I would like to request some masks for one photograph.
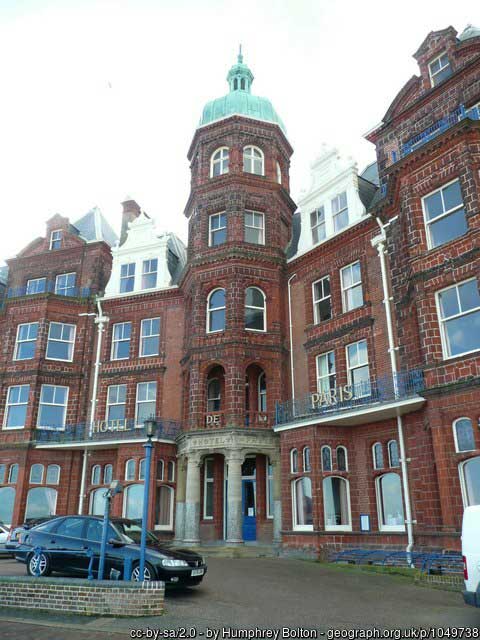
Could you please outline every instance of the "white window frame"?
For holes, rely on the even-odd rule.
[[[127,398],[126,396],[127,392],[127,383],[119,383],[121,384],[107,385],[106,404],[106,408],[105,419],[106,423],[110,422],[109,417],[109,408],[112,406],[119,406],[123,405],[125,408],[125,412],[126,414]],[[109,402],[110,388],[113,387],[117,388],[121,387],[125,387],[125,402],[118,402],[118,389],[116,395],[117,402]]]
[[[351,343],[347,344],[345,348],[347,368],[347,375],[348,383],[351,387],[353,392],[355,392],[353,380],[352,373],[355,369],[359,369],[368,366],[368,379],[370,384],[370,372],[368,348],[368,342],[365,338]],[[366,347],[366,361],[360,364],[351,367],[349,355],[348,347],[356,345],[365,341]],[[355,395],[354,397],[358,398],[363,397],[370,395],[370,393],[366,393],[361,395]],[[357,347],[357,355],[358,353],[358,345]]]
[[[475,451],[477,450],[476,445],[475,438],[475,434],[473,426],[473,422],[471,418],[464,416],[457,418],[452,422],[452,426],[455,446],[455,451],[458,453],[465,453]],[[457,432],[457,423],[462,420],[468,420],[471,424],[474,442],[474,448],[470,449],[460,450],[459,448]]]
[[[66,292],[69,290],[76,288],[76,272],[67,272],[69,273],[64,273],[56,275],[55,284],[55,294],[64,296],[65,297],[72,297],[71,294],[63,293],[59,293],[60,290]],[[66,277],[67,279],[67,285],[69,276],[74,276],[74,282],[73,286],[59,287],[59,278]]]
[[[312,241],[313,245],[315,246],[320,243],[327,239],[326,214],[324,205],[320,205],[310,212],[309,218]],[[324,227],[324,237],[320,239],[318,231],[320,227]],[[319,221],[319,214],[321,211],[323,214],[323,221]],[[312,224],[312,214],[315,214],[315,224]],[[316,233],[318,239],[315,240],[314,234]]]
[[[474,277],[454,284],[435,292],[436,305],[437,309],[437,316],[440,327],[440,331],[443,359],[446,360],[462,357],[469,354],[478,352],[480,347],[469,351],[453,355],[449,355],[449,344],[445,325],[448,321],[480,311],[480,306],[476,307],[465,312],[461,312],[447,318],[446,319],[442,318],[440,299],[440,294],[449,289],[456,288],[457,298],[459,308],[461,307],[458,289],[461,285],[471,281],[475,281],[478,288],[478,281],[476,277]]]
[[[120,282],[119,293],[125,294],[132,293],[135,291],[136,262],[129,262],[127,263],[122,263],[120,266]],[[133,276],[133,287],[131,291],[122,291],[122,282],[131,279]],[[127,266],[127,275],[122,275],[122,268]],[[133,267],[133,273],[130,273],[130,268]]]
[[[247,145],[243,148],[242,159],[242,163],[243,171],[252,175],[256,175],[265,176],[265,157],[263,151],[258,147],[254,145]],[[250,165],[250,169],[254,168],[255,161],[259,161],[259,158],[255,156],[253,152],[249,150],[254,150],[260,153],[261,166],[261,174],[244,168],[246,159]]]
[[[3,421],[2,429],[7,430],[7,431],[25,429],[25,424],[23,426],[11,427],[7,427],[9,408],[13,406],[26,406],[27,408],[25,416],[25,422],[27,417],[28,409],[28,405],[30,393],[30,384],[12,385],[7,388],[6,400]],[[23,402],[13,403],[10,402],[10,393],[12,388],[27,387],[28,389],[28,393],[27,402]]]
[[[59,485],[60,481],[61,468],[60,465],[55,464],[51,464],[47,466],[45,476],[45,484],[50,485]],[[57,471],[56,482],[49,482],[48,479],[48,475],[51,468],[55,468]]]
[[[350,484],[348,479],[342,476],[336,475],[328,475],[322,479],[322,495],[324,495],[324,489],[325,483],[330,481],[334,478],[337,478],[346,483],[346,487],[347,505],[349,524],[347,525],[327,525],[326,510],[326,505],[324,499],[324,525],[325,531],[352,531],[352,516],[351,511],[350,488]]]
[[[293,475],[293,473],[298,473],[299,471],[298,458],[298,449],[296,448],[292,448],[290,452],[290,471]],[[294,466],[294,455],[296,455],[296,463]]]
[[[169,520],[168,524],[164,525],[160,525],[155,522],[154,530],[158,530],[171,531],[173,528],[173,515],[175,499],[175,492],[174,488],[166,484],[162,484],[157,487],[157,491],[160,491],[160,488],[164,488],[164,490],[170,492],[170,507]]]
[[[474,456],[468,458],[464,460],[458,465],[458,469],[460,478],[460,482],[462,498],[464,508],[471,506],[468,499],[468,493],[465,481],[464,466],[473,460],[479,459],[480,461],[480,456]]]
[[[336,365],[335,352],[336,351],[333,350],[317,355],[315,359],[316,363],[316,370],[317,392],[319,393],[323,392],[321,385],[321,380],[328,380],[333,377],[335,383],[333,388],[336,388]],[[327,358],[327,364],[328,362],[328,355],[333,354],[334,369],[332,373],[328,373],[325,375],[320,375],[320,358]],[[329,382],[329,390],[331,388]]]
[[[159,355],[160,351],[160,339],[161,321],[160,317],[155,317],[153,318],[146,318],[141,320],[140,325],[139,355],[140,358],[149,357],[154,357]],[[156,353],[152,354],[142,354],[143,346],[143,340],[146,338],[154,338],[158,336],[158,349]],[[153,320],[158,320],[159,326],[158,330],[158,334],[154,333],[148,335],[144,335],[144,323],[155,321]]]
[[[448,55],[448,52],[444,50],[444,51],[428,62],[428,68],[430,81],[432,88],[438,86],[435,81],[435,76],[442,72],[445,68],[450,67],[451,71],[453,72],[451,65],[450,59]],[[432,74],[431,67],[436,61],[440,60],[443,56],[447,56],[447,65],[440,68],[436,72]]]
[[[98,486],[102,484],[101,479],[102,481],[102,472],[101,465],[97,464],[96,464],[92,466],[91,473],[91,477],[90,482],[92,486]],[[98,482],[95,482],[95,475],[97,471],[98,469]]]
[[[131,458],[125,461],[125,468],[124,477],[126,482],[136,482],[136,460],[133,458]],[[131,478],[128,477],[128,468],[130,463],[133,463],[133,473]]]
[[[141,481],[145,482],[146,472],[146,458],[142,458],[139,460],[138,469],[138,478],[139,482]]]
[[[314,320],[314,324],[318,324],[321,322],[325,322],[333,318],[333,313],[332,301],[331,292],[330,281],[330,277],[331,276],[327,275],[312,282],[312,299]],[[328,299],[330,300],[330,318],[324,320],[320,320],[319,315],[319,311],[317,305],[321,302]],[[323,297],[316,299],[315,295],[315,285],[321,283],[322,293],[324,294],[324,290],[325,288],[323,282],[328,279],[329,285],[330,293],[327,295],[323,295]]]
[[[211,456],[207,456],[204,460],[204,472],[203,511],[202,515],[204,520],[214,520],[214,499],[212,502],[212,515],[207,515],[207,488],[210,483],[214,487],[214,469],[212,477],[207,477],[207,461],[212,461],[212,464],[214,464],[214,458]]]
[[[261,246],[265,246],[265,213],[256,211],[248,209],[244,211],[244,240],[246,243]],[[260,242],[253,242],[245,238],[247,228],[248,229],[253,229],[261,232],[261,238]],[[247,214],[252,214],[253,218],[253,224],[249,225],[246,219]],[[255,223],[257,216],[261,221],[261,226],[257,226]]]
[[[110,485],[113,479],[113,465],[111,464],[106,464],[104,468],[103,475],[103,483],[109,485]],[[111,476],[111,480],[108,480],[107,475],[107,470],[108,470]]]
[[[61,248],[61,247],[62,246],[53,248],[53,243],[56,242],[60,241],[60,244],[63,238],[63,230],[61,229],[56,229],[51,231],[50,235],[49,250],[54,250]],[[54,234],[60,234],[56,237],[53,237],[56,235]]]
[[[385,470],[385,458],[384,454],[383,445],[380,441],[376,441],[371,447],[372,453],[373,469],[376,470]],[[382,458],[382,460],[383,466],[377,466],[377,462],[375,453],[376,447],[380,447]]]
[[[209,292],[207,299],[207,303],[206,307],[207,315],[206,319],[207,329],[206,333],[209,334],[219,333],[226,330],[226,290],[221,287],[218,287]],[[214,311],[219,311],[224,310],[224,317],[225,321],[224,323],[224,327],[220,329],[211,329],[210,317],[210,313]],[[224,306],[216,307],[214,309],[210,309],[210,302],[212,295],[217,291],[223,291],[224,293],[225,301]]]
[[[254,286],[250,286],[245,288],[245,303],[244,307],[245,311],[248,309],[258,310],[262,310],[263,314],[264,328],[262,329],[249,328],[245,326],[245,330],[247,331],[259,333],[267,333],[267,302],[266,295],[260,287]],[[255,289],[261,293],[263,297],[263,307],[259,307],[251,305],[246,305],[246,293],[248,289]]]
[[[401,465],[400,460],[401,456],[400,455],[400,450],[398,442],[396,439],[392,439],[388,441],[387,446],[388,460],[389,468],[400,468]],[[392,462],[390,446],[390,445],[394,443],[395,443],[397,447],[398,455],[398,465],[393,465]]]
[[[43,464],[39,463],[36,463],[31,465],[30,469],[29,478],[29,484],[41,485],[44,483],[45,473],[45,468]],[[32,479],[32,474],[33,470],[36,466],[41,468],[41,477],[40,481],[36,482],[35,483]]]
[[[362,307],[365,303],[363,292],[362,270],[362,266],[360,260],[356,260],[340,269],[340,280],[342,295],[342,307],[343,313],[346,313]],[[362,296],[362,304],[358,306],[349,308],[348,303],[348,291],[355,288],[359,286],[360,285]],[[343,273],[348,270],[350,269],[351,275],[352,284],[344,287],[344,282]],[[358,264],[359,266],[360,276],[360,280],[353,282],[353,267]]]
[[[45,354],[45,359],[50,361],[73,362],[74,356],[76,336],[76,325],[67,323],[50,321],[49,325],[49,329]],[[71,358],[54,358],[46,356],[48,349],[48,344],[50,341],[54,342],[63,343],[71,345]],[[73,337],[71,340],[67,340],[54,338],[50,338],[51,329],[53,325],[62,325],[62,337],[63,335],[63,328],[68,327],[73,328]]]
[[[64,385],[59,385],[41,384],[40,397],[38,411],[37,424],[37,428],[41,429],[57,431],[64,431],[68,406],[69,394],[69,387]],[[51,406],[63,407],[63,421],[62,427],[56,427],[44,426],[40,424],[40,417],[41,413],[40,409],[42,405]],[[56,389],[66,389],[65,404],[61,405],[54,402],[52,403],[46,403],[41,401],[42,396],[43,388],[48,386],[54,387]]]
[[[394,471],[386,470],[385,473],[378,475],[375,479],[375,488],[377,507],[378,526],[380,532],[405,532],[406,528],[405,521],[405,508],[402,483],[400,475]],[[400,525],[387,525],[383,523],[383,516],[382,518],[383,506],[381,500],[381,496],[380,483],[382,478],[390,474],[397,475],[399,479],[400,493],[402,502],[404,517],[404,524]]]
[[[350,216],[347,191],[346,189],[341,192],[336,194],[330,201],[332,220],[332,229],[334,234],[340,233],[350,225]],[[339,229],[336,229],[336,219],[340,217],[343,212],[347,211],[347,223]],[[340,199],[343,194],[345,194],[346,206],[334,213],[334,208],[333,203],[338,200],[340,203]]]
[[[122,322],[113,324],[112,331],[112,340],[110,358],[111,361],[123,360],[127,360],[130,358],[130,354],[132,334],[132,325],[131,321]],[[123,337],[124,331],[124,325],[130,325],[130,337],[128,338],[129,346],[129,355],[126,357],[115,357],[115,347],[117,343],[124,342],[128,341]],[[122,325],[122,337],[118,338],[115,337],[115,328]]]
[[[305,479],[310,481],[312,492],[312,520],[313,518],[313,484],[310,476],[300,476],[300,477],[293,479],[290,484],[291,489],[292,503],[292,527],[294,531],[313,531],[314,527],[313,523],[310,525],[301,525],[297,523],[297,514],[296,493],[296,489],[297,483],[301,482]]]
[[[155,258],[150,258],[143,260],[142,265],[142,269],[141,290],[149,291],[157,288],[158,284],[158,257],[153,257]],[[155,283],[153,287],[144,287],[144,277],[152,275],[152,274],[156,274]],[[156,270],[151,270],[151,263],[155,261],[156,263]],[[148,262],[148,270],[147,272],[145,268]]]
[[[26,295],[35,295],[42,294],[47,292],[47,281],[46,277],[39,277],[41,278],[37,278],[29,279],[27,280],[26,289]],[[29,291],[32,282],[33,283],[41,282],[41,281],[45,282],[45,286],[43,291]]]
[[[222,245],[226,243],[228,238],[227,237],[228,230],[227,229],[227,220],[226,211],[221,211],[209,215],[208,219],[209,223],[209,227],[208,246],[211,247],[217,247]],[[225,237],[225,241],[214,245],[213,241],[214,233],[222,230],[226,231]],[[224,215],[224,226],[221,226],[214,229],[212,227],[212,220],[215,218],[219,218]]]
[[[460,209],[465,209],[463,194],[461,186],[460,179],[458,178],[453,179],[434,190],[424,195],[421,199],[424,224],[426,232],[427,246],[428,250],[436,249],[462,237],[463,236],[456,236],[441,244],[435,245],[433,244],[431,235],[430,226],[431,225],[453,214]],[[440,193],[443,208],[445,209],[443,192],[446,188],[455,183],[455,182],[459,182],[459,187],[462,198],[461,204],[456,206],[451,209],[445,211],[441,214],[431,220],[427,219],[426,199],[438,192]]]
[[[35,358],[35,354],[30,358],[18,358],[19,345],[23,343],[33,342],[35,343],[35,347],[34,351],[36,351],[36,344],[38,337],[39,323],[37,320],[36,322],[22,323],[17,326],[17,330],[15,344],[13,361],[20,361],[31,360]],[[19,338],[21,327],[29,327],[28,331],[30,334],[30,327],[35,325],[37,326],[37,335],[35,339],[29,338],[20,340]]]
[[[218,148],[212,153],[210,163],[210,178],[217,177],[229,173],[229,147],[223,146]],[[218,174],[214,173],[215,168],[216,164],[220,166],[220,170]],[[217,158],[217,154],[220,156]],[[226,169],[225,166],[225,161],[226,163]]]
[[[137,383],[136,387],[135,408],[135,425],[138,427],[143,427],[143,423],[138,423],[139,404],[149,404],[153,401],[149,400],[138,400],[139,389],[140,385],[144,384],[149,385],[155,385],[155,414],[157,409],[157,396],[158,390],[157,381],[153,380],[154,381],[149,381],[141,382]]]
[[[333,461],[332,448],[328,445],[324,445],[321,447],[320,454],[321,468],[323,473],[329,473],[333,471]],[[323,452],[325,449],[329,451],[330,461],[330,469],[325,469],[324,467]]]
[[[303,465],[303,469],[304,473],[310,473],[312,469],[311,464],[311,451],[310,446],[306,445],[308,446],[303,447],[302,454]],[[308,466],[307,463],[307,451],[308,453]]]
[[[348,451],[346,446],[342,445],[338,445],[335,452],[336,454],[336,461],[337,471],[342,472],[348,472],[349,470],[348,457]],[[338,453],[339,449],[343,449],[345,456],[345,469],[340,469],[338,463]]]

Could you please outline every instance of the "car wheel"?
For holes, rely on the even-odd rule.
[[[153,567],[149,563],[145,563],[143,581],[150,581],[154,580],[154,574]],[[133,566],[131,577],[131,581],[139,582],[140,570],[139,562]]]
[[[28,575],[33,576],[44,577],[50,575],[51,571],[49,556],[41,552],[38,556],[33,554],[28,557],[27,564],[27,571]]]

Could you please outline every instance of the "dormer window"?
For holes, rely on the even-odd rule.
[[[431,83],[433,87],[437,85],[444,80],[452,74],[452,71],[447,53],[443,53],[431,61],[428,66]]]
[[[325,216],[325,211],[323,206],[316,209],[310,213],[310,220],[312,236],[312,242],[315,244],[325,239],[326,235]]]
[[[50,250],[60,249],[62,244],[62,230],[55,230],[51,232],[50,239]]]
[[[229,150],[227,147],[223,147],[216,150],[212,155],[211,160],[211,164],[210,177],[214,177],[228,173],[229,169]]]
[[[125,293],[130,292],[134,290],[135,272],[135,263],[130,263],[121,265],[120,280],[120,293]]]
[[[347,196],[346,192],[342,192],[334,198],[332,200],[332,208],[333,222],[334,232],[338,232],[349,224],[349,214],[348,209]]]
[[[157,259],[144,260],[143,262],[142,285],[142,289],[151,289],[156,287],[157,283],[158,261]]]

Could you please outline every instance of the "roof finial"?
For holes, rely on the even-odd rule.
[[[243,63],[242,46],[243,45],[239,44],[239,50],[238,57],[237,59],[239,64],[241,64]]]

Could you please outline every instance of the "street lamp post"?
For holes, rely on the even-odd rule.
[[[147,441],[144,445],[146,452],[144,487],[143,507],[140,552],[139,581],[144,581],[146,543],[148,518],[149,497],[151,462],[152,448],[153,450],[152,437],[156,428],[156,423],[153,419],[149,419],[144,422]]]
[[[98,580],[103,580],[105,560],[109,519],[111,498],[124,490],[121,484],[118,480],[113,480],[105,494],[104,493],[105,503],[103,523],[101,545],[99,563],[98,574],[97,576]]]

